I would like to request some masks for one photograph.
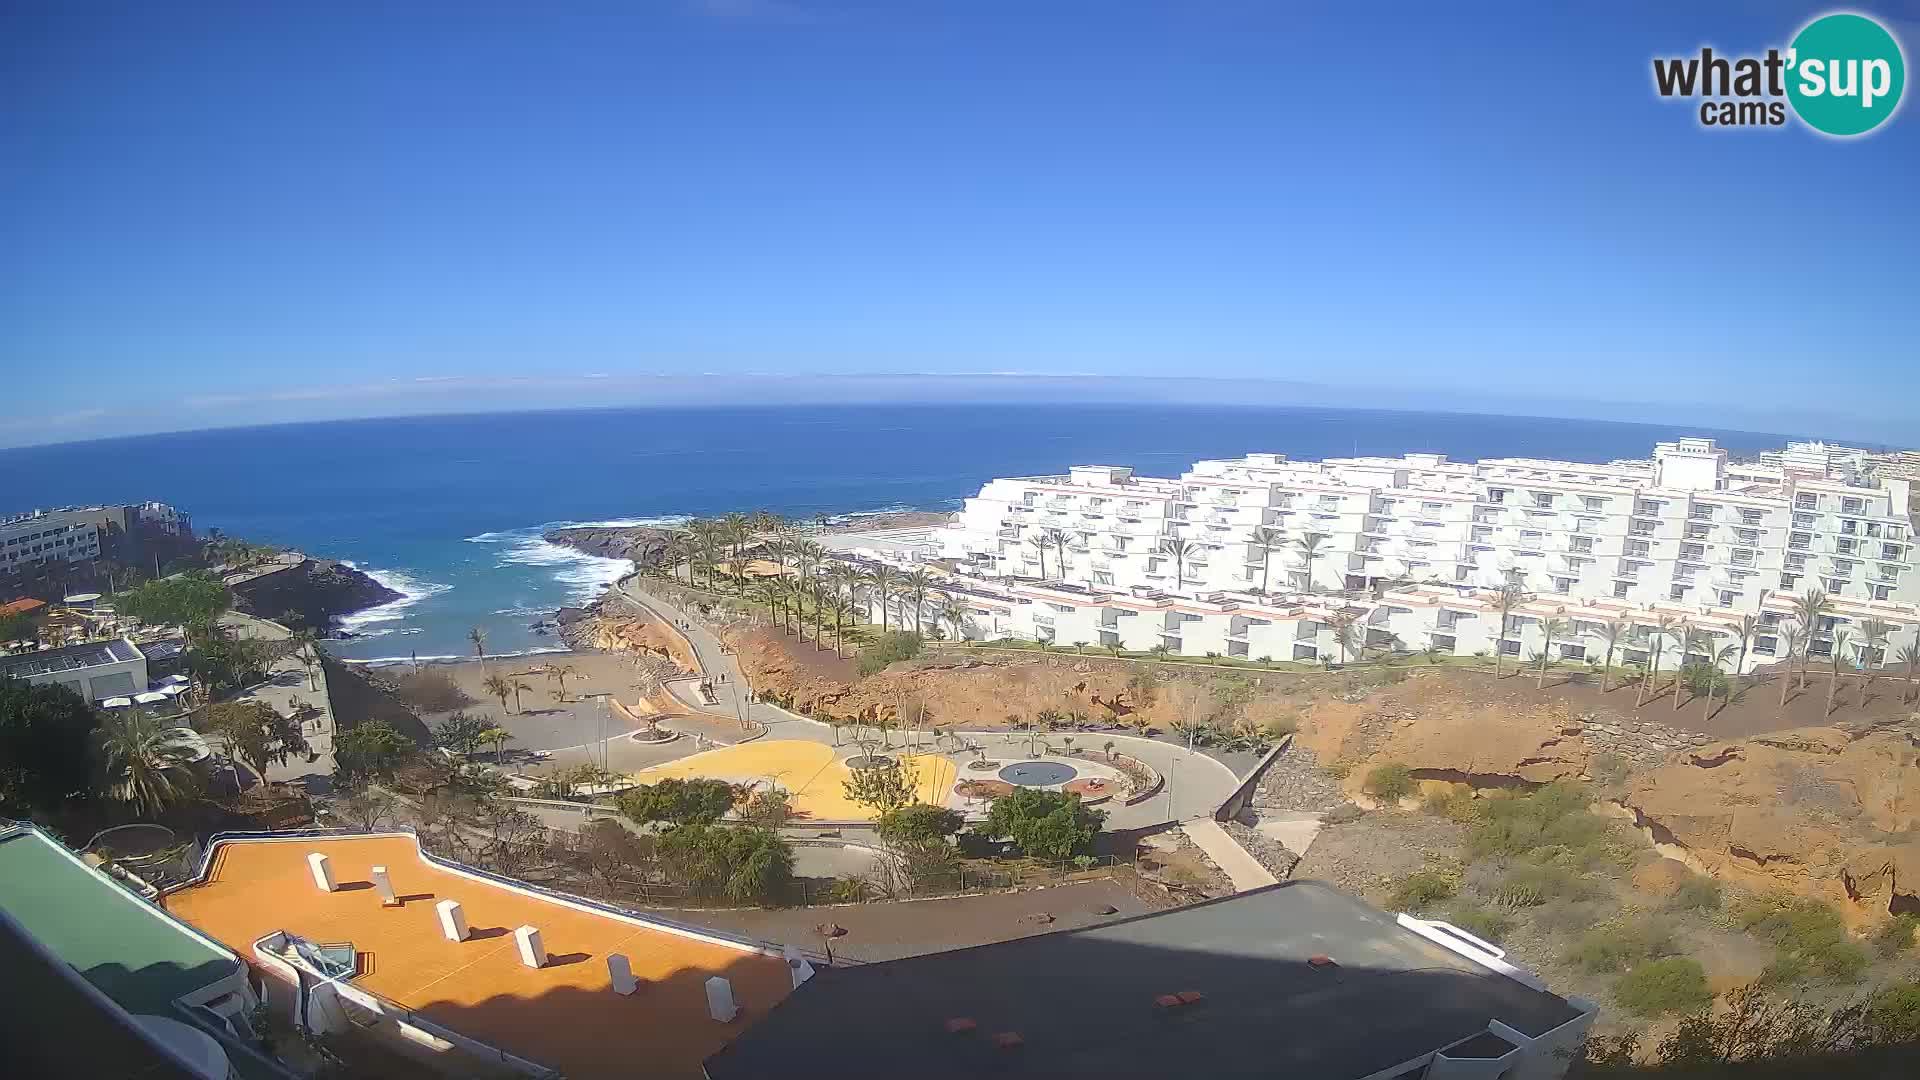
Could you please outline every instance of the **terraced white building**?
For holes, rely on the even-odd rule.
[[[1610,618],[1649,624],[1663,616],[1737,638],[1743,615],[1755,620],[1744,667],[1768,662],[1793,597],[1815,587],[1831,594],[1831,614],[1815,629],[1814,655],[1826,653],[1835,626],[1875,618],[1895,625],[1891,647],[1920,629],[1920,578],[1914,569],[1908,479],[1890,478],[1868,487],[1794,464],[1735,464],[1709,439],[1658,444],[1651,459],[1600,464],[1515,458],[1458,463],[1434,454],[1296,462],[1274,453],[1198,462],[1178,479],[1143,478],[1123,467],[1077,466],[1064,475],[993,479],[938,534],[940,556],[954,561],[978,604],[971,636],[1008,636],[1276,659],[1330,658],[1329,623],[1355,618],[1377,645],[1530,655],[1541,647],[1539,620],[1566,619],[1571,637],[1551,644],[1556,656],[1591,657],[1594,633]],[[1511,583],[1534,596],[1504,634],[1488,624],[1489,594]]]

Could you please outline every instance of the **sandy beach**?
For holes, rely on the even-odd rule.
[[[444,674],[472,701],[459,710],[515,733],[513,741],[507,744],[507,755],[577,746],[631,730],[633,726],[600,701],[597,695],[612,695],[630,706],[639,698],[638,674],[633,656],[593,651],[576,651],[525,656],[421,662],[418,669]],[[517,704],[511,695],[504,706],[484,686],[492,674],[523,685]],[[385,680],[402,680],[414,667],[401,663],[373,669],[373,674]],[[455,710],[421,710],[420,716],[429,728]],[[561,697],[559,680],[550,673],[555,666],[570,669],[565,679],[565,698]]]

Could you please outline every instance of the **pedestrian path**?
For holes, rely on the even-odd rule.
[[[1263,866],[1210,817],[1203,817],[1182,822],[1182,828],[1199,849],[1227,875],[1236,892],[1243,892],[1278,883],[1278,878]]]

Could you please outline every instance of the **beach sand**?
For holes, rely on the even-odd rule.
[[[609,693],[632,707],[640,697],[634,658],[618,654],[589,651],[422,663],[421,668],[442,672],[476,702],[461,710],[513,732],[515,739],[506,746],[508,754],[581,745],[633,729],[632,725],[594,697]],[[517,711],[510,695],[505,708],[484,687],[485,680],[495,674],[524,684]],[[559,700],[559,683],[548,675],[549,665],[561,665],[573,669],[566,679],[566,701]],[[378,669],[383,675],[398,676],[409,665],[391,665]],[[449,713],[423,713],[422,718],[430,728]]]

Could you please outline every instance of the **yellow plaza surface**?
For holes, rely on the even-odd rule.
[[[870,820],[875,812],[846,800],[842,786],[851,772],[837,757],[836,748],[821,743],[799,740],[760,740],[702,753],[631,774],[638,783],[648,784],[669,778],[713,778],[741,784],[771,781],[792,793],[794,809],[803,816],[822,821]],[[937,755],[909,755],[904,760],[915,772],[918,799],[936,805],[945,805],[956,778],[956,765],[948,758]]]

